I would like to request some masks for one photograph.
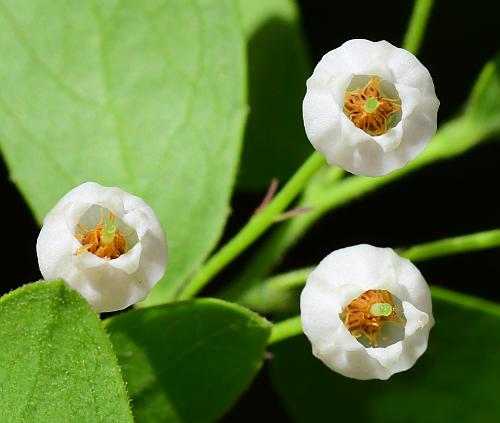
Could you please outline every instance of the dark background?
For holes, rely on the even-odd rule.
[[[498,178],[500,167],[500,140],[490,140],[461,157],[430,166],[332,213],[315,226],[299,245],[286,258],[280,269],[289,269],[314,264],[334,249],[360,243],[397,247],[463,234],[500,227],[500,193],[498,189]],[[439,116],[443,123],[460,110],[480,70],[498,49],[499,25],[495,1],[460,2],[440,0],[436,2],[419,57],[432,74],[441,105]],[[344,2],[313,0],[300,0],[306,42],[314,65],[327,52],[350,38],[385,39],[396,45],[400,45],[412,8],[411,1],[371,2]],[[8,172],[2,162],[1,188],[4,219],[1,230],[3,274],[1,288],[2,294],[24,283],[39,279],[35,248],[38,228],[14,185],[8,180]],[[419,263],[419,267],[429,283],[444,286],[500,302],[500,251],[495,249]],[[272,391],[265,367],[250,389],[223,422],[290,422]],[[232,200],[233,213],[226,229],[225,240],[242,226],[264,195],[237,193]],[[223,276],[230,278],[234,268]]]

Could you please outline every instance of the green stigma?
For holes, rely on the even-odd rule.
[[[393,312],[393,308],[390,304],[386,303],[376,303],[371,305],[370,310],[370,314],[374,316],[383,316],[387,317]]]
[[[101,245],[109,245],[113,243],[116,230],[116,224],[115,219],[113,215],[110,215],[109,219],[106,222],[103,227],[102,234],[100,241]]]
[[[372,113],[376,111],[379,105],[379,103],[377,99],[375,98],[368,98],[364,103],[363,108],[366,113]]]

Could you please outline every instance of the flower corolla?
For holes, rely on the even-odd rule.
[[[329,164],[337,165],[355,174],[369,176],[380,176],[401,168],[420,154],[436,131],[439,102],[436,96],[432,79],[428,71],[414,55],[385,41],[374,42],[362,39],[354,39],[325,54],[307,82],[307,90],[303,103],[303,116],[306,133],[313,147],[322,153]]]
[[[430,330],[434,323],[429,287],[420,272],[410,261],[399,256],[391,248],[379,248],[364,244],[337,250],[326,256],[309,276],[301,295],[301,316],[303,331],[311,342],[313,354],[331,369],[345,376],[357,379],[388,379],[392,374],[410,369],[426,349]]]
[[[115,187],[104,187],[94,182],[87,182],[69,191],[45,217],[36,245],[40,270],[46,280],[62,279],[71,287],[80,293],[97,312],[107,312],[123,309],[145,298],[150,289],[161,279],[166,269],[167,257],[167,247],[165,233],[154,211],[140,198]]]

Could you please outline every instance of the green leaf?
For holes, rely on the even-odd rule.
[[[242,164],[238,177],[239,187],[248,190],[262,190],[268,186],[273,177],[285,182],[313,150],[305,135],[302,117],[302,101],[305,94],[305,82],[310,74],[310,66],[301,30],[298,9],[294,0],[239,0],[247,39],[247,52],[249,71],[248,79],[250,112],[246,130]]]
[[[0,298],[0,333],[2,342],[0,349],[0,414],[2,423],[27,422],[46,423],[63,422],[88,423],[101,422],[133,422],[124,384],[109,340],[97,316],[77,293],[69,289],[61,282],[37,282],[23,287]]]
[[[275,385],[295,421],[311,423],[327,421],[343,421],[350,420],[385,423],[410,421],[415,422],[497,422],[500,411],[497,388],[500,371],[500,305],[433,287],[433,302],[436,325],[431,331],[428,349],[413,368],[403,373],[394,375],[387,381],[358,381],[343,377],[330,370],[311,355],[311,347],[304,335],[277,344],[273,350],[274,356],[272,374]]]
[[[480,121],[483,125],[486,124],[498,129],[500,126],[500,103],[498,99],[500,96],[500,52],[490,61],[486,64],[478,78],[472,90],[470,98],[467,106],[466,113],[476,120]]]
[[[112,318],[107,326],[132,400],[132,408],[137,422],[156,423],[202,423],[215,421],[225,413],[248,386],[261,365],[271,325],[263,318],[237,305],[213,299],[201,299],[132,311]]]
[[[236,172],[246,111],[244,37],[237,8],[232,0],[69,1],[63,0],[3,0],[0,4],[0,49],[2,53],[0,105],[0,144],[11,174],[39,222],[65,192],[83,182],[93,180],[107,186],[117,186],[142,197],[155,209],[167,232],[171,253],[166,278],[169,282],[159,287],[149,299],[151,304],[172,297],[183,281],[203,260],[218,240],[227,216],[229,199]]]

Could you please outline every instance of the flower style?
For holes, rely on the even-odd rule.
[[[432,79],[428,71],[414,55],[385,41],[374,42],[355,38],[324,55],[307,82],[307,91],[303,104],[303,114],[306,133],[312,145],[324,155],[329,164],[337,165],[355,174],[369,176],[381,176],[400,168],[420,154],[436,131],[439,102],[436,96]]]
[[[345,376],[357,379],[388,379],[392,374],[409,369],[426,350],[429,332],[434,323],[430,292],[427,284],[419,271],[410,261],[399,256],[391,248],[379,248],[364,244],[337,250],[326,256],[309,276],[301,297],[301,318],[304,332],[312,344],[313,354],[333,370]]]
[[[67,193],[46,216],[37,241],[37,254],[41,272],[46,280],[62,279],[70,286],[81,294],[97,312],[120,310],[145,298],[150,289],[161,279],[165,271],[167,259],[167,245],[164,231],[155,213],[143,200],[116,187],[104,187],[96,183],[88,182],[77,187]]]

